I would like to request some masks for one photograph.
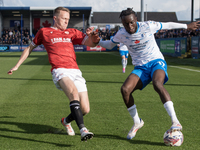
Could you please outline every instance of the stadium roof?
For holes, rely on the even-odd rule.
[[[175,12],[148,12],[146,13],[145,11],[144,16],[144,20],[146,20],[146,16],[147,16],[147,20],[150,20],[162,22],[178,22],[178,20]],[[139,11],[137,14],[138,21],[142,20],[140,19],[141,17],[141,13]]]
[[[93,12],[92,23],[121,23],[121,19],[119,18],[120,12]]]
[[[32,16],[33,17],[53,17],[53,10],[57,7],[0,7],[0,11],[3,17],[15,17],[23,15],[23,17],[30,17],[30,13]],[[81,17],[82,19],[83,13],[85,18],[89,18],[91,11],[92,7],[69,7],[63,6],[67,8],[71,11],[70,15],[74,17]]]
[[[98,24],[99,23],[109,23],[107,24],[111,23],[113,24],[116,23],[121,23],[121,19],[119,17],[121,12],[93,12],[92,23]],[[178,22],[177,17],[175,12],[148,12],[146,13],[145,11],[144,15],[144,19],[145,21],[147,20],[151,20],[163,22]],[[140,11],[139,13],[138,11],[137,14],[138,21],[141,21],[140,17],[141,15]],[[147,14],[147,18],[146,20],[146,16]]]

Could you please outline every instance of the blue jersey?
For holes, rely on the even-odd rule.
[[[145,22],[137,22],[137,30],[134,34],[130,34],[123,28],[119,30],[116,34],[111,40],[114,43],[122,43],[127,46],[130,55],[132,59],[132,64],[136,66],[140,66],[145,64],[153,60],[158,59],[163,59],[164,61],[164,58],[158,46],[154,37],[154,35],[157,31],[162,29],[162,23],[153,21],[149,21]]]

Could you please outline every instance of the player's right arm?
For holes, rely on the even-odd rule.
[[[110,40],[105,40],[107,41],[101,41],[97,44],[100,45],[102,47],[106,48],[107,49],[111,49],[117,45],[119,43],[114,43]]]
[[[34,46],[31,44],[26,48],[25,49],[21,55],[20,59],[19,60],[15,66],[7,72],[10,76],[13,72],[14,71],[16,71],[19,67],[27,58],[35,47],[37,47],[37,45]]]
[[[116,35],[109,40],[104,41],[100,40],[102,41],[99,41],[98,46],[99,44],[102,48],[103,47],[107,49],[111,49],[117,45],[121,44],[120,43],[119,41],[121,40],[119,40],[120,38],[119,39],[120,35],[117,31]]]

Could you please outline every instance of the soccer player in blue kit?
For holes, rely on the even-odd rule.
[[[157,45],[155,40],[154,35],[158,30],[183,29],[195,30],[200,27],[199,22],[193,22],[189,24],[184,24],[169,22],[164,23],[162,22],[149,21],[143,22],[138,22],[136,14],[131,8],[127,8],[121,12],[120,17],[124,28],[120,29],[111,40],[104,41],[100,41],[99,45],[108,49],[112,49],[116,44],[122,43],[126,45],[129,49],[129,53],[132,59],[132,64],[135,66],[134,69],[124,82],[121,88],[121,93],[126,106],[132,118],[133,118],[134,124],[127,136],[127,139],[131,139],[135,137],[136,133],[144,124],[143,120],[139,117],[134,100],[132,93],[138,89],[142,90],[144,88],[152,81],[153,86],[155,91],[159,94],[161,100],[168,114],[171,118],[172,125],[169,130],[174,131],[178,130],[181,131],[182,127],[176,115],[174,108],[173,103],[167,90],[163,86],[168,80],[167,65],[165,60]]]
[[[123,68],[122,72],[125,73],[125,70],[127,65],[127,61],[129,53],[127,46],[122,43],[120,43],[119,46],[119,52],[122,58],[122,68]]]

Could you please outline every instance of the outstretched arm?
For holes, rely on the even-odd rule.
[[[187,24],[179,23],[172,22],[168,22],[164,23],[162,21],[162,29],[165,30],[178,29],[187,29]]]
[[[195,30],[199,28],[200,26],[200,21],[196,21],[198,22],[193,22],[187,25],[187,29],[191,30]]]
[[[107,49],[111,49],[117,45],[119,43],[114,43],[110,40],[106,40],[108,41],[100,41],[98,45],[101,45],[99,46],[103,47]]]
[[[189,24],[177,23],[173,22],[169,22],[163,23],[162,21],[162,29],[165,29],[163,30],[168,29],[166,30],[175,29],[182,29],[195,30],[199,28],[200,26],[199,21],[195,22],[193,22]]]
[[[113,42],[109,40],[105,41],[100,41],[100,37],[98,35],[98,30],[94,31],[94,27],[91,27],[86,30],[86,35],[87,33],[88,38],[85,40],[84,45],[92,47],[94,47],[98,45],[102,46],[103,47],[108,49],[112,49],[113,47],[117,45],[117,43],[113,43]]]
[[[98,31],[93,31],[94,29],[94,27],[89,27],[88,29],[87,27],[86,33],[88,37],[87,38],[83,44],[87,46],[93,47],[97,46],[98,42],[99,44],[100,38],[98,34]]]
[[[22,54],[19,60],[15,66],[7,72],[10,76],[13,72],[14,71],[16,71],[19,67],[26,59],[35,47],[36,47],[38,46],[34,46],[31,44],[26,48],[25,49]]]

